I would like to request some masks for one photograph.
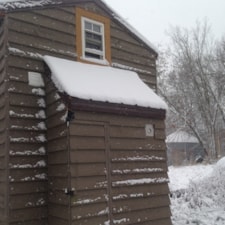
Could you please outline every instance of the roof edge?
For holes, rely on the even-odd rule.
[[[121,104],[113,103],[96,101],[90,100],[85,100],[73,97],[70,96],[65,93],[59,93],[64,102],[72,112],[81,111],[96,112],[101,113],[116,114],[118,115],[129,116],[147,118],[164,120],[166,116],[166,110],[162,109],[156,109],[148,107],[143,107],[135,105],[136,106]]]
[[[135,28],[129,23],[117,12],[110,6],[106,2],[105,0],[98,0],[107,8],[111,11],[111,14],[112,18],[113,18],[123,25],[132,33],[139,39],[152,50],[156,53],[157,57],[158,55],[158,51],[157,47],[153,44],[146,38]]]

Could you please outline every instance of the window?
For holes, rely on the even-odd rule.
[[[104,34],[104,25],[101,23],[96,22],[92,20],[82,17],[82,40],[83,54],[82,54],[85,59],[92,58],[101,60],[105,59],[105,53]]]
[[[105,17],[88,11],[80,8],[76,8],[76,44],[78,57],[77,61],[83,61],[92,63],[105,64],[110,64],[111,60],[110,37],[110,20]]]

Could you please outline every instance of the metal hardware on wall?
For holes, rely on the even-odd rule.
[[[66,121],[68,122],[72,121],[75,117],[74,113],[75,114],[73,111],[69,110],[68,109]]]
[[[64,192],[65,194],[70,196],[74,196],[75,192],[75,188],[73,188],[70,190],[69,188],[65,188]]]
[[[154,137],[154,126],[151,124],[146,124],[145,126],[145,130],[146,136],[150,137]]]

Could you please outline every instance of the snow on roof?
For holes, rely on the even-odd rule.
[[[198,139],[195,137],[187,133],[188,132],[177,130],[179,131],[177,131],[173,133],[168,136],[167,135],[166,142],[169,143],[199,143]]]
[[[92,65],[48,56],[44,56],[44,60],[47,64],[52,72],[52,79],[59,91],[64,92],[73,97],[76,97],[81,99],[98,101],[130,105],[135,105],[159,109],[167,109],[166,103],[149,88],[139,77],[135,72],[114,68],[107,66]]]
[[[39,6],[43,6],[47,4],[52,3],[52,0],[34,0],[36,1],[32,0],[0,0],[0,10],[5,10],[9,8],[12,9],[19,9],[35,7]]]
[[[121,23],[129,30],[139,38],[148,46],[152,49],[157,53],[158,53],[158,51],[156,47],[146,38],[139,32],[130,24],[121,16],[120,16],[118,12],[117,12],[108,5],[105,1],[106,0],[99,0],[102,2],[106,5],[106,7],[110,9],[112,12],[112,16]]]

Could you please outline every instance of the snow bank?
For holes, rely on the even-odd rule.
[[[212,171],[213,171],[214,165],[195,165],[191,166],[186,166],[178,167],[170,166],[168,171],[168,175],[170,179],[169,187],[171,192],[172,192],[188,188],[190,183],[204,179],[210,175],[211,175]]]
[[[170,167],[169,175],[171,184],[170,183],[170,188],[173,194],[171,198],[171,205],[172,217],[173,225],[182,225],[187,224],[194,225],[198,224],[199,225],[225,225],[225,156],[215,164],[206,166],[193,166],[182,168],[181,166],[180,171],[181,172],[175,171],[179,169],[179,168],[174,169]],[[178,184],[176,189],[176,183],[184,183],[182,191],[176,192],[182,185]],[[188,173],[190,173],[188,181],[184,182],[185,178]],[[175,175],[177,177],[176,181],[174,179]],[[186,168],[187,172],[184,172]]]
[[[52,73],[52,79],[59,91],[64,92],[73,97],[76,97],[81,99],[123,104],[130,105],[135,105],[159,109],[167,109],[166,103],[149,88],[139,77],[135,72],[119,69],[107,66],[92,65],[48,56],[44,56],[45,61],[49,67]]]

